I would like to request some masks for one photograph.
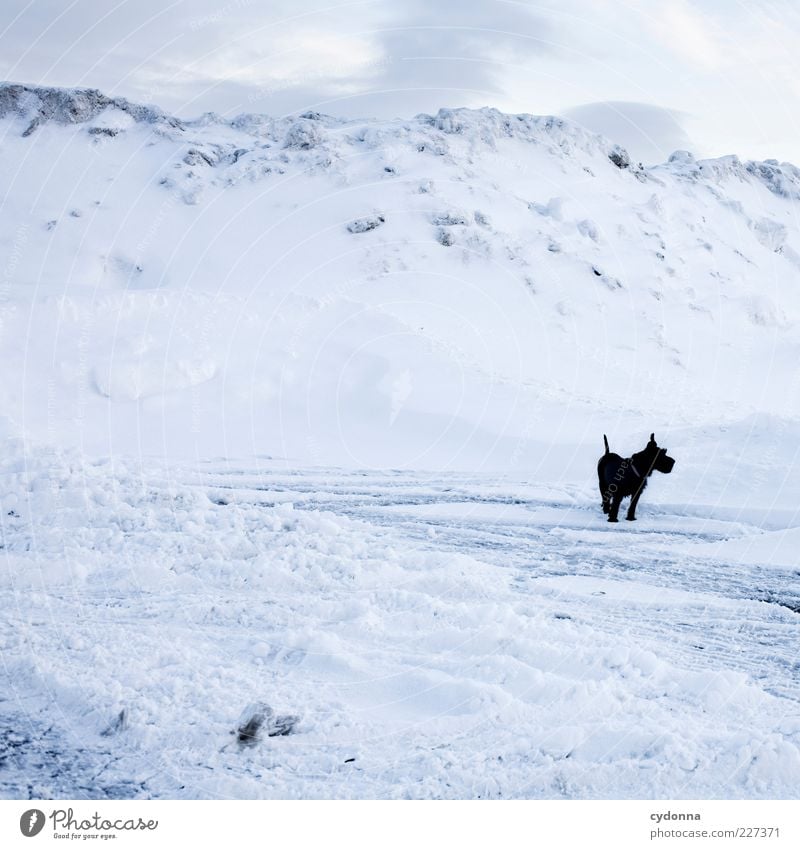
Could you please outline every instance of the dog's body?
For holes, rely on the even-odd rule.
[[[617,522],[619,509],[622,501],[625,497],[632,497],[626,517],[629,521],[635,520],[635,510],[642,492],[647,484],[647,480],[654,470],[667,474],[671,473],[675,460],[667,455],[667,449],[658,447],[652,433],[645,449],[626,459],[615,453],[610,452],[607,438],[604,434],[605,453],[598,462],[598,476],[603,512],[609,516],[608,522]]]

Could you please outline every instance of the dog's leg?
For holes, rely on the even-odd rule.
[[[605,486],[603,476],[598,469],[599,487],[601,498],[602,509],[604,514],[608,514],[609,510],[610,496]]]
[[[632,496],[630,503],[627,513],[626,518],[629,521],[635,521],[635,511],[640,497],[642,492],[642,487]]]
[[[614,493],[610,505],[608,522],[618,522],[618,514],[622,499],[621,495]]]

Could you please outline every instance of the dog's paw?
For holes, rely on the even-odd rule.
[[[626,516],[626,520],[629,521],[634,521],[636,520],[635,516]]]
[[[611,517],[606,521],[610,522],[614,522],[614,523],[618,522],[618,519],[616,518],[611,518]]]

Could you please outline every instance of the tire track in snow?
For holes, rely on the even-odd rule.
[[[797,570],[759,565],[741,566],[692,555],[685,544],[713,542],[758,533],[756,528],[734,521],[703,519],[700,507],[687,516],[654,510],[633,526],[609,529],[597,506],[577,488],[561,487],[553,498],[526,495],[529,486],[513,481],[482,480],[461,474],[442,476],[407,473],[346,472],[329,470],[299,470],[295,474],[211,469],[200,470],[198,484],[229,493],[230,503],[276,503],[269,496],[289,499],[296,509],[329,511],[385,529],[425,550],[462,553],[518,572],[513,580],[521,593],[536,591],[543,579],[578,577],[610,582],[624,594],[625,584],[648,587],[656,598],[660,589],[681,591],[698,597],[685,614],[673,605],[654,610],[653,605],[615,604],[604,603],[602,595],[583,597],[564,590],[563,601],[587,625],[610,636],[623,630],[662,654],[665,645],[671,662],[689,670],[730,669],[745,673],[771,694],[800,702],[800,593]],[[500,521],[481,518],[480,508],[508,508],[508,515]],[[436,513],[441,508],[461,508],[461,515],[448,517]],[[670,554],[670,547],[678,545],[681,552]]]

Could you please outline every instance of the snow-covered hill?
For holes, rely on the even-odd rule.
[[[520,468],[547,474],[550,445],[569,445],[551,464],[563,470],[585,443],[594,456],[604,430],[623,439],[741,420],[758,413],[782,419],[796,415],[800,298],[799,170],[788,164],[740,161],[734,156],[699,162],[681,151],[660,167],[640,168],[615,144],[561,119],[448,108],[407,121],[344,121],[313,113],[279,119],[247,114],[229,121],[210,114],[190,123],[92,91],[0,87],[2,327],[3,376],[0,395],[7,431],[100,453],[243,456],[258,453],[359,466]]]

